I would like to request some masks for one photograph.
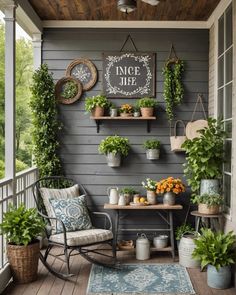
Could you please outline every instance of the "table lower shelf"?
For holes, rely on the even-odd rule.
[[[159,248],[151,247],[150,250],[152,252],[170,252],[172,251],[172,247],[170,246],[163,248]],[[117,248],[117,251],[122,251],[135,252],[136,248],[125,249],[121,249]]]

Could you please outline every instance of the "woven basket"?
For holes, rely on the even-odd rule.
[[[201,202],[198,206],[198,212],[202,214],[210,214],[208,215],[214,214],[218,214],[219,212],[219,207],[220,206],[216,205],[207,206],[207,204],[203,204]]]
[[[36,242],[31,244],[27,246],[21,246],[8,244],[7,247],[7,254],[11,269],[14,280],[18,282],[19,283],[28,283],[33,281],[37,279],[38,265],[39,255],[40,249],[39,245],[39,241]]]

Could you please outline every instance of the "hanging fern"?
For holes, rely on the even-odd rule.
[[[38,70],[36,70],[33,76],[33,83],[31,88],[32,94],[30,104],[32,111],[32,116],[33,130],[32,134],[33,144],[33,151],[35,163],[39,169],[40,177],[59,175],[62,175],[62,169],[60,160],[58,154],[59,143],[58,140],[58,132],[60,128],[60,124],[57,118],[57,109],[55,97],[55,89],[52,76],[49,72],[47,64],[43,64]]]
[[[167,115],[169,120],[172,120],[174,117],[174,107],[182,102],[183,97],[184,93],[184,89],[182,81],[182,75],[184,71],[184,62],[178,59],[173,62],[172,60],[168,60],[165,65],[163,69],[164,81],[164,97],[166,104],[166,109]]]

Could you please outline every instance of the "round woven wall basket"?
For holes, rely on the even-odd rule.
[[[78,100],[81,97],[83,88],[81,83],[76,79],[68,76],[69,77],[64,77],[62,78],[56,83],[55,90],[56,97],[58,102],[62,104],[71,104]],[[77,92],[75,96],[71,98],[66,98],[62,96],[63,90],[63,88],[67,82],[73,82],[76,84],[77,88]]]
[[[38,266],[39,256],[40,250],[39,243],[38,241],[36,242],[26,246],[21,246],[8,244],[7,247],[7,254],[11,269],[14,280],[18,282],[19,283],[28,283],[33,281],[37,279]]]

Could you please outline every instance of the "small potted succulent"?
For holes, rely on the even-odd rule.
[[[142,117],[152,117],[154,112],[154,109],[157,104],[157,100],[153,98],[152,98],[145,97],[138,100],[137,105],[139,107],[141,111]]]
[[[175,179],[174,177],[169,177],[167,178],[162,180],[156,183],[157,188],[156,191],[157,194],[163,194],[163,204],[168,205],[174,205],[175,203],[175,197],[179,194],[185,191],[185,186],[179,178]]]
[[[138,106],[134,106],[133,111],[133,116],[136,117],[140,117],[141,113],[140,115],[140,108]]]
[[[202,229],[202,233],[200,237],[194,240],[196,246],[192,254],[193,258],[201,261],[201,269],[207,267],[207,283],[209,287],[219,289],[225,289],[230,287],[231,281],[231,265],[235,264],[236,258],[235,245],[236,241],[236,237],[232,230],[228,233],[214,232],[210,229]]]
[[[104,95],[99,95],[95,96],[86,98],[85,104],[85,108],[86,112],[91,112],[93,117],[101,117],[104,115],[105,109],[106,108],[109,106],[109,103],[107,99]]]
[[[133,106],[129,104],[124,104],[120,106],[119,112],[121,117],[131,117],[133,112]]]
[[[38,214],[36,208],[26,209],[23,204],[16,208],[10,203],[8,212],[3,214],[3,221],[0,225],[1,233],[6,235],[7,245],[7,254],[10,266],[13,276],[14,280],[20,283],[28,283],[32,281],[36,280],[37,276],[38,268],[38,263],[40,252],[40,247],[39,240],[36,239],[42,232],[45,226],[45,224],[41,217]]]
[[[159,159],[160,153],[160,141],[153,139],[149,139],[144,142],[143,146],[146,150],[146,153],[147,159],[152,160],[154,160]]]
[[[197,195],[192,199],[192,203],[198,205],[198,212],[204,214],[218,214],[220,210],[220,206],[223,205],[224,199],[220,194],[204,194],[202,195]]]
[[[118,115],[118,111],[116,106],[112,103],[111,103],[109,108],[110,112],[110,116],[113,117],[117,117]]]
[[[120,195],[124,195],[124,196],[126,199],[126,204],[128,204],[133,200],[133,196],[137,193],[135,189],[131,187],[126,187],[120,190]]]
[[[157,202],[156,194],[156,190],[157,186],[156,185],[156,181],[153,180],[149,178],[147,178],[145,183],[143,180],[142,185],[147,191],[147,200],[149,204],[155,205]]]
[[[107,161],[109,167],[119,167],[121,162],[121,155],[126,156],[127,156],[130,148],[129,140],[126,138],[115,135],[113,136],[109,136],[103,140],[101,142],[99,146],[99,152],[106,155]]]

